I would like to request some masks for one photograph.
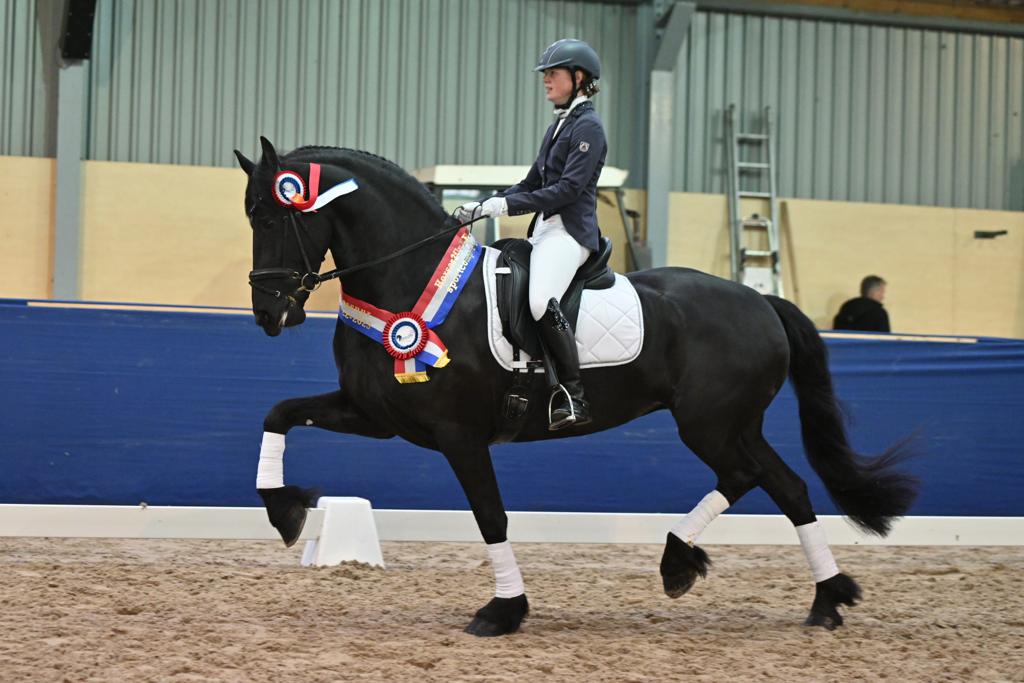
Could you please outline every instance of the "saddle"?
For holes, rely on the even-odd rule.
[[[526,239],[509,238],[495,242],[490,246],[501,251],[495,269],[496,276],[495,291],[499,315],[504,336],[517,348],[536,358],[542,358],[541,346],[535,322],[530,312],[528,287],[532,244]],[[599,250],[591,255],[578,270],[560,302],[560,307],[575,331],[577,325],[582,294],[585,289],[608,289],[616,283],[615,275],[608,264],[612,250],[612,240],[601,236]]]

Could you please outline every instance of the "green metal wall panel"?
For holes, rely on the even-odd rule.
[[[0,0],[0,155],[21,156],[45,156],[53,154],[52,135],[48,135],[47,86],[54,88],[52,71],[47,71],[43,57],[42,34],[35,0]]]
[[[292,3],[273,0],[99,0],[91,71],[88,155],[91,159],[230,166],[234,147],[255,154],[261,133],[284,149],[310,143],[369,149],[410,168],[441,163],[525,164],[531,162],[552,109],[543,99],[540,77],[531,70],[543,48],[560,37],[575,36],[590,40],[602,55],[606,71],[596,103],[609,131],[611,164],[629,167],[634,151],[636,101],[643,89],[633,82],[636,66],[636,7],[556,0],[310,0]]]
[[[676,135],[673,187],[678,190],[719,193],[725,191],[722,113],[731,102],[738,106],[743,130],[759,130],[761,109],[768,104],[776,112],[779,190],[782,196],[840,200],[1024,210],[1024,39],[1020,38],[729,13],[699,12],[695,16],[677,67],[676,99],[683,135]]]
[[[284,148],[313,143],[356,147],[378,152],[409,168],[439,163],[529,163],[551,114],[531,65],[544,47],[559,36],[579,36],[594,43],[607,70],[597,102],[610,136],[609,163],[632,169],[634,182],[642,182],[646,136],[646,65],[654,47],[646,25],[652,17],[651,6],[552,0],[98,0],[89,72],[86,154],[91,159],[230,166],[234,146],[254,155],[260,133]],[[757,129],[764,104],[776,109],[780,191],[783,196],[1024,210],[1024,38],[717,12],[697,12],[677,66],[673,188],[686,191],[724,192],[723,110],[736,102],[744,129]],[[52,106],[55,72],[45,64],[38,0],[0,0],[0,155],[52,155]]]

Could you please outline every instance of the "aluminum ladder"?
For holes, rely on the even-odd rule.
[[[725,120],[726,143],[728,147],[728,182],[731,260],[731,275],[733,280],[748,285],[764,294],[784,295],[781,273],[777,186],[772,116],[770,106],[763,109],[763,131],[759,133],[737,132],[735,104],[730,104],[726,111]],[[747,217],[741,216],[741,201],[745,198],[768,199],[768,215],[753,214]],[[758,180],[758,189],[745,189],[743,179],[755,176]],[[761,153],[755,158],[741,153],[746,148],[759,148]],[[748,245],[755,240],[759,241],[757,249]],[[768,188],[764,189],[766,179]]]

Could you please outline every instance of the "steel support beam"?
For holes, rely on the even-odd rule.
[[[698,9],[702,11],[739,13],[836,22],[858,23],[929,30],[977,33],[1020,37],[1024,35],[1024,23],[1009,21],[984,21],[947,16],[903,14],[892,12],[873,12],[828,5],[773,3],[755,3],[748,0],[698,0]]]
[[[674,117],[674,95],[675,69],[680,49],[689,29],[690,22],[696,7],[695,2],[674,2],[658,23],[664,26],[653,60],[649,81],[649,126],[647,172],[647,237],[651,255],[651,267],[667,266],[669,205],[669,194],[671,190]]]
[[[53,262],[53,298],[69,300],[79,299],[81,295],[81,230],[82,158],[85,104],[85,86],[87,63],[82,60],[64,64],[59,68],[56,161],[55,222]]]

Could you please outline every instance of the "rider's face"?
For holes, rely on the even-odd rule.
[[[543,81],[547,99],[557,105],[565,105],[571,94],[573,89],[572,78],[566,68],[557,67],[544,70],[543,75]]]

